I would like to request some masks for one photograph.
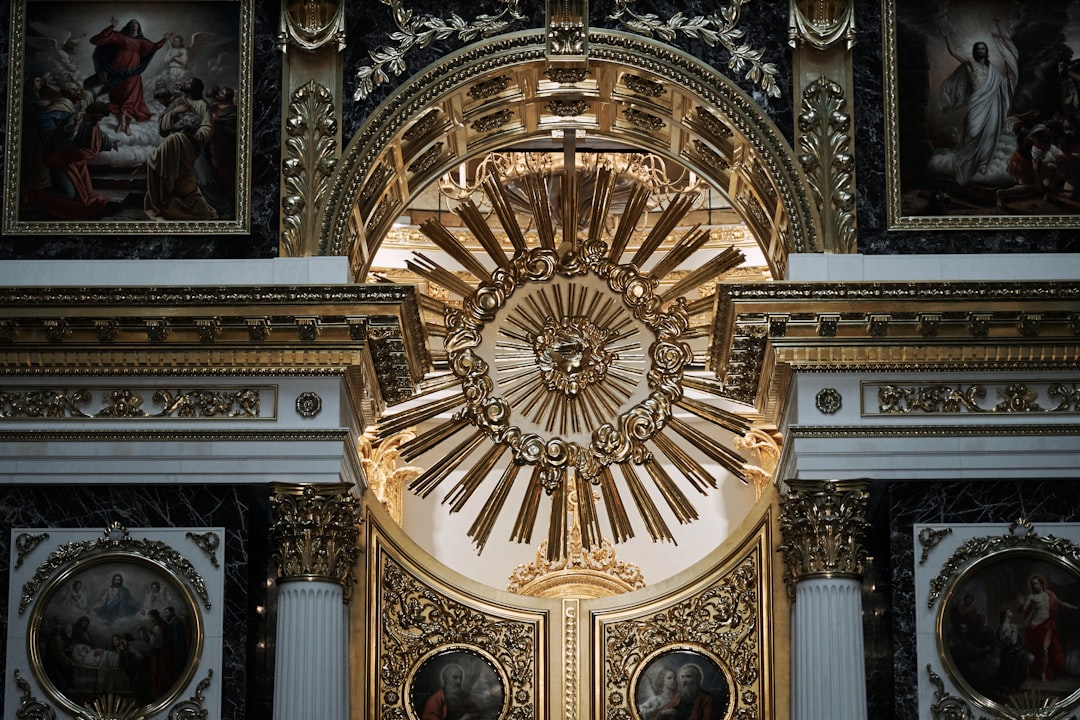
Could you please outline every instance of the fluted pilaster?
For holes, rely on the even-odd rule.
[[[274,485],[272,503],[275,513],[273,533],[277,546],[275,553],[278,576],[278,594],[274,707],[274,720],[308,720],[315,717],[331,720],[345,720],[348,713],[347,690],[348,664],[346,607],[354,581],[352,569],[358,555],[359,503],[350,493],[350,485],[342,483],[323,485]]]
[[[787,566],[785,579],[793,599],[792,716],[794,720],[864,720],[867,716],[860,576],[865,554],[862,541],[867,525],[865,518],[868,495],[864,481],[792,481],[787,482],[789,490],[782,500],[781,526],[784,538],[783,549]]]

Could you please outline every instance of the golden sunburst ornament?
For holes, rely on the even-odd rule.
[[[718,395],[719,384],[683,375],[695,358],[688,339],[692,313],[709,311],[712,303],[687,303],[682,293],[739,265],[743,255],[730,247],[659,292],[660,281],[705,244],[709,231],[693,228],[646,272],[642,271],[698,197],[696,192],[672,193],[651,230],[632,251],[628,247],[649,201],[649,186],[598,162],[587,183],[570,166],[569,171],[506,179],[489,162],[482,185],[483,202],[500,221],[512,251],[508,255],[471,197],[461,196],[457,213],[494,266],[492,271],[440,222],[429,219],[420,231],[477,279],[475,286],[422,255],[406,263],[411,270],[462,298],[460,307],[428,299],[428,309],[442,307],[445,328],[441,328],[449,373],[423,387],[421,393],[445,391],[456,385],[460,391],[382,420],[377,434],[384,438],[442,412],[454,411],[451,419],[402,446],[402,458],[409,461],[470,427],[472,431],[411,483],[409,489],[426,498],[471,455],[488,446],[445,496],[452,512],[459,511],[488,477],[504,469],[468,533],[481,551],[522,469],[531,470],[510,539],[529,543],[542,497],[552,502],[547,544],[549,559],[565,553],[567,498],[572,491],[578,498],[583,547],[589,548],[603,539],[592,488],[598,488],[616,543],[634,536],[619,487],[626,487],[652,539],[674,540],[653,496],[665,502],[680,523],[697,518],[695,509],[668,469],[675,468],[702,494],[718,483],[695,456],[701,453],[742,479],[743,458],[711,436],[673,415],[675,406],[740,435],[750,424],[738,415],[684,396],[684,386]],[[518,225],[510,188],[519,187],[532,205],[529,234]],[[606,222],[617,187],[630,195],[614,228]],[[687,452],[671,431],[698,448]],[[638,469],[654,482],[655,490],[647,488]]]

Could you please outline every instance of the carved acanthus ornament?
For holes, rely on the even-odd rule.
[[[744,464],[745,478],[754,485],[756,499],[760,498],[765,489],[771,484],[780,458],[782,438],[778,430],[755,427],[741,437],[736,437],[733,442],[734,448],[740,450],[752,450],[757,460],[756,465],[748,463]]]
[[[843,88],[822,75],[804,91],[802,97],[802,111],[799,117],[799,160],[808,177],[822,216],[822,224],[827,246],[835,247],[840,252],[854,252],[856,240],[855,217],[854,158],[850,150],[850,120]]]
[[[547,0],[546,13],[547,22],[546,33],[547,37],[546,54],[550,61],[584,61],[588,53],[588,0]]]
[[[318,210],[322,207],[329,179],[336,167],[338,146],[334,101],[331,90],[312,80],[291,94],[288,115],[285,125],[287,135],[283,165],[284,194],[282,200],[283,219],[282,255],[300,255],[304,245],[304,238],[316,237],[318,233]]]
[[[290,45],[309,52],[314,51],[336,42],[336,50],[341,51],[345,46],[345,0],[286,0],[281,3],[279,38],[279,46],[284,53]]]
[[[819,50],[826,50],[844,40],[847,49],[851,49],[854,44],[856,34],[855,25],[854,0],[790,0],[789,44],[794,48],[803,43],[807,44]]]
[[[398,42],[397,46],[387,45],[368,52],[373,64],[361,66],[357,72],[358,84],[354,98],[360,100],[366,98],[376,87],[389,81],[391,75],[398,76],[406,70],[405,56],[412,49],[426,47],[436,40],[444,40],[453,36],[463,43],[499,34],[508,30],[514,23],[527,20],[518,10],[520,0],[503,0],[504,7],[498,15],[481,14],[470,22],[455,14],[446,19],[432,16],[425,16],[406,8],[403,0],[379,0],[390,8],[398,30],[389,36]]]
[[[401,525],[403,518],[402,498],[404,487],[422,472],[422,468],[411,466],[399,467],[398,463],[401,452],[401,446],[416,437],[415,432],[407,430],[379,442],[374,434],[366,433],[360,437],[358,449],[361,465],[366,475],[368,486],[396,524]]]
[[[271,530],[276,544],[275,558],[279,582],[323,580],[337,583],[343,586],[345,603],[349,601],[354,580],[352,570],[359,553],[357,542],[359,535],[360,505],[348,484],[336,483],[323,485],[303,484],[274,484],[271,500],[275,519]]]
[[[722,7],[719,13],[689,17],[680,12],[665,21],[653,13],[639,14],[631,10],[634,0],[616,0],[614,12],[608,16],[609,20],[619,22],[623,29],[650,37],[654,36],[668,43],[680,34],[702,41],[711,47],[719,45],[726,49],[730,55],[728,69],[739,70],[746,68],[745,78],[757,84],[771,97],[780,97],[780,89],[776,81],[778,69],[774,63],[763,62],[764,51],[750,47],[744,40],[745,30],[738,28],[742,6],[751,0],[736,0]]]
[[[860,480],[834,481],[810,480],[787,480],[788,492],[781,498],[781,525],[784,541],[781,547],[787,568],[784,578],[791,597],[795,598],[794,585],[804,579],[815,577],[857,577],[861,575],[866,552],[862,542],[868,524],[865,519],[868,496],[865,482]]]
[[[567,502],[571,519],[566,550],[559,559],[551,560],[547,558],[547,542],[541,543],[533,562],[516,566],[511,574],[507,589],[518,594],[539,597],[583,598],[605,597],[647,587],[642,571],[637,565],[616,559],[616,552],[610,541],[603,537],[590,549],[584,548],[577,493],[575,488],[569,492]]]

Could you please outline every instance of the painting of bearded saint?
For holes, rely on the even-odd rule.
[[[897,228],[1059,225],[1080,224],[1080,4],[1071,0],[888,0],[887,18],[892,23],[887,61],[896,72],[887,74],[887,100],[896,112],[888,115],[887,179],[890,187],[890,226]]]

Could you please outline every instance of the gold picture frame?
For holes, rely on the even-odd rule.
[[[734,709],[730,671],[715,655],[701,647],[685,644],[676,644],[658,649],[645,658],[631,679],[630,687],[633,698],[632,714],[636,720],[661,720],[696,717],[717,719],[731,717]]]
[[[1080,33],[1080,22],[1069,17],[1067,0],[953,0],[945,4],[932,0],[883,0],[883,54],[886,157],[887,223],[890,230],[1045,228],[1080,226],[1080,131],[1074,132],[1080,122],[1080,61],[1072,61],[1068,37]]]
[[[433,650],[420,659],[408,680],[408,712],[411,720],[420,720],[434,716],[470,717],[474,720],[496,720],[505,716],[510,704],[509,685],[505,672],[491,655],[477,647],[463,644],[449,644]]]
[[[135,550],[90,551],[59,567],[41,586],[28,622],[27,651],[33,675],[49,699],[75,714],[103,696],[115,697],[144,717],[155,714],[175,702],[191,681],[200,664],[205,636],[202,612],[189,582],[168,561],[173,553],[160,553],[163,563]]]
[[[253,17],[253,0],[139,0],[122,4],[100,0],[16,0],[11,14],[4,194],[3,233],[11,235],[55,235],[240,234],[250,232],[250,136]]]
[[[1018,710],[1042,709],[1062,713],[1080,703],[1080,679],[1075,662],[1080,651],[1080,547],[1066,539],[1038,535],[1030,525],[1022,525],[1027,532],[1018,534],[1014,523],[1008,535],[969,539],[953,554],[930,585],[930,607],[940,598],[935,621],[935,640],[943,669],[966,700],[999,718],[1015,718]]]

